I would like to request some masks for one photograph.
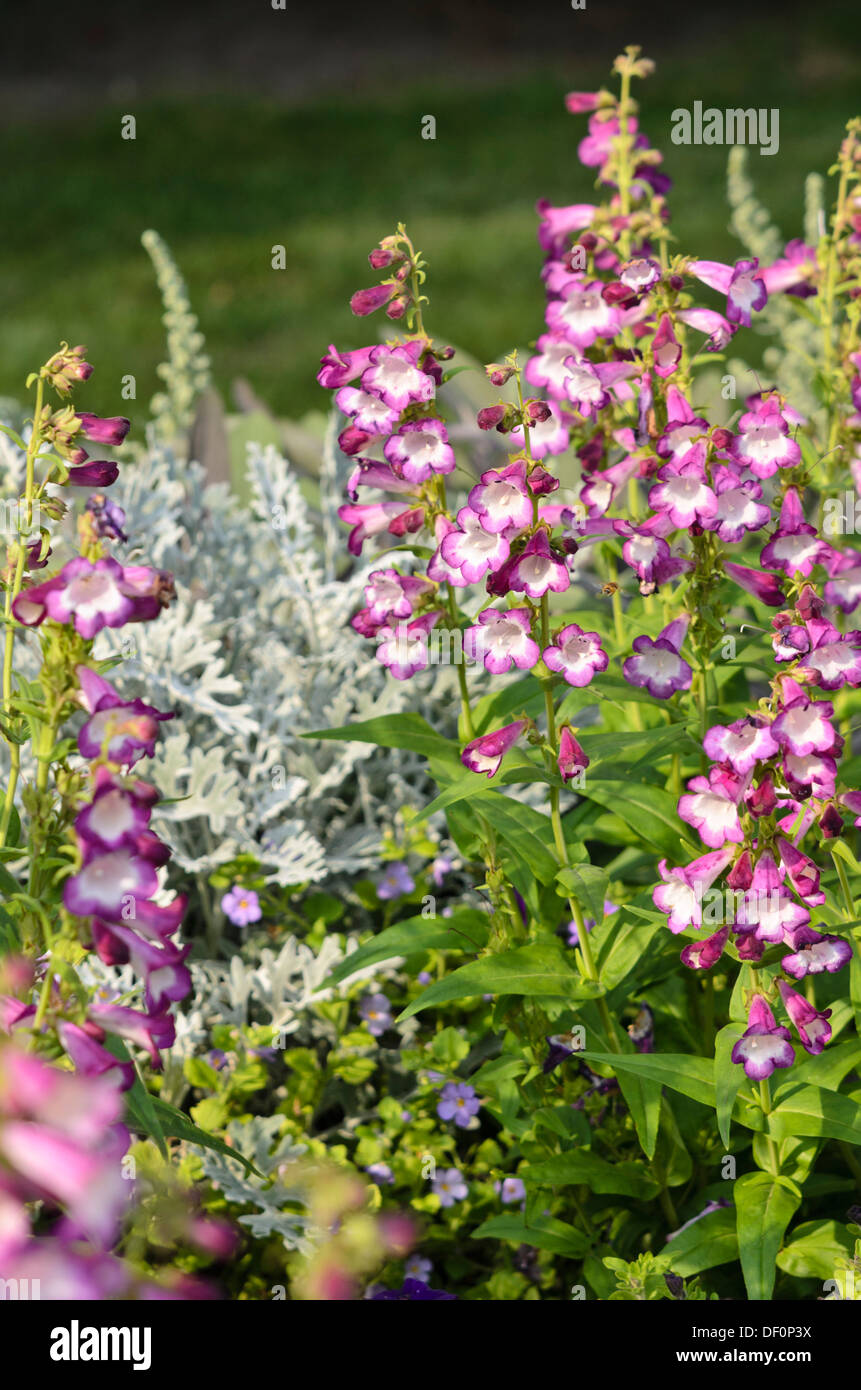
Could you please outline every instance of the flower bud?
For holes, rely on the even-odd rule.
[[[525,402],[524,410],[526,421],[531,425],[542,423],[551,418],[552,412],[547,402],[539,400],[531,399]]]
[[[501,424],[505,421],[506,411],[506,406],[501,403],[497,405],[483,408],[478,412],[477,421],[479,428],[483,430],[489,430],[493,428],[499,428]]]
[[[386,306],[385,311],[387,317],[392,320],[397,320],[402,318],[409,304],[409,300],[404,296],[398,296],[390,300]]]
[[[361,290],[355,293],[350,300],[350,307],[355,316],[367,316],[385,304],[392,297],[395,287],[388,282],[380,285]]]
[[[492,363],[485,366],[485,371],[491,383],[498,387],[505,385],[515,372],[515,368],[511,366]]]

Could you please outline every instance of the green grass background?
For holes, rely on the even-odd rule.
[[[441,73],[345,94],[330,91],[295,104],[245,94],[136,101],[137,139],[121,140],[119,124],[128,104],[7,123],[0,134],[0,166],[6,171],[0,275],[0,395],[22,396],[24,374],[47,356],[61,336],[87,345],[97,371],[86,391],[87,409],[118,411],[120,377],[135,374],[138,399],[126,407],[141,424],[164,352],[160,301],[139,234],[152,225],[166,238],[183,272],[212,357],[216,384],[226,395],[235,376],[244,375],[277,413],[296,417],[326,400],[314,380],[317,360],[329,342],[352,347],[376,334],[376,321],[355,321],[346,303],[353,290],[373,282],[367,251],[402,219],[430,262],[428,324],[432,331],[489,361],[541,331],[543,302],[534,203],[540,195],[561,203],[591,199],[592,175],[575,158],[586,120],[566,114],[563,93],[608,82],[613,52],[632,36],[625,34],[603,59],[527,66],[522,74],[447,81]],[[733,258],[740,250],[729,233],[724,186],[727,150],[719,147],[674,147],[669,142],[672,109],[702,100],[705,105],[778,107],[781,149],[773,158],[751,153],[750,170],[787,237],[800,234],[804,175],[831,164],[847,118],[861,108],[858,51],[843,8],[829,20],[818,15],[815,37],[763,22],[695,52],[653,53],[659,69],[639,90],[643,127],[665,154],[665,167],[676,181],[671,200],[680,248],[711,258]],[[271,247],[282,242],[287,247],[287,269],[270,268]],[[420,139],[421,117],[436,116],[437,140]]]

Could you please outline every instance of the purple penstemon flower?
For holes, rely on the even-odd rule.
[[[771,726],[773,735],[780,745],[790,753],[799,756],[815,753],[828,753],[837,746],[838,736],[831,722],[834,714],[834,705],[828,701],[811,701],[797,682],[784,681],[783,690],[789,697]]]
[[[473,659],[482,660],[486,669],[495,674],[506,672],[514,665],[520,669],[530,669],[536,665],[541,655],[539,645],[531,638],[531,615],[527,608],[500,610],[492,607],[483,610],[478,616],[478,623],[467,628],[463,640],[463,651]]]
[[[780,746],[768,723],[761,717],[746,716],[727,726],[716,725],[707,731],[703,744],[706,753],[714,762],[726,762],[738,773],[743,776],[752,771],[758,761],[764,762],[779,752]]]
[[[747,1030],[732,1049],[731,1062],[743,1065],[747,1077],[758,1081],[768,1079],[776,1068],[786,1068],[793,1064],[795,1057],[789,1030],[785,1027],[777,1025],[773,1013],[763,996],[755,995],[751,1003]]]
[[[651,343],[655,373],[664,380],[675,372],[681,359],[682,347],[675,334],[672,319],[668,313],[663,313]]]
[[[415,888],[415,883],[406,864],[401,862],[388,865],[382,878],[376,884],[377,896],[382,900],[394,900],[413,892]]]
[[[817,528],[804,522],[800,498],[796,489],[791,488],[785,493],[781,508],[779,527],[761,552],[760,561],[765,568],[781,570],[792,578],[797,575],[810,576],[816,564],[823,564],[830,554],[830,547],[818,537]]]
[[[747,260],[739,259],[733,267],[724,263],[705,260],[696,260],[689,262],[688,271],[711,288],[727,295],[727,319],[732,323],[750,327],[752,312],[761,310],[767,302],[768,292],[757,258]]]
[[[803,665],[806,671],[815,673],[816,685],[827,691],[838,689],[847,684],[854,687],[861,684],[861,632],[842,634],[827,619],[813,618],[806,623],[807,633],[810,639],[810,646],[803,656]]]
[[[784,602],[784,593],[775,575],[728,561],[723,561],[723,569],[727,577],[759,601],[769,606],[780,607]]]
[[[457,529],[448,533],[442,540],[440,547],[440,555],[447,564],[459,570],[468,583],[478,582],[490,571],[496,571],[507,561],[510,551],[509,541],[504,534],[489,532],[484,526],[481,518],[471,507],[463,507],[457,514]]]
[[[321,369],[318,373],[317,382],[326,389],[336,389],[359,377],[369,364],[373,345],[355,351],[339,352],[334,345],[330,345],[328,351],[321,359]]]
[[[703,465],[705,450],[703,444],[696,444],[690,450],[684,462],[669,462],[660,471],[658,475],[660,482],[649,491],[649,504],[654,510],[666,512],[673,525],[680,529],[687,529],[696,522],[706,527],[718,512],[717,496],[707,482]]]
[[[779,962],[783,971],[797,979],[826,972],[835,973],[845,967],[853,957],[850,943],[842,938],[824,935],[806,924],[793,934],[793,951]]]
[[[423,345],[422,340],[413,340],[397,347],[379,346],[370,352],[369,365],[362,374],[361,381],[362,390],[378,397],[387,406],[400,414],[409,405],[432,400],[435,393],[433,378],[417,366]]]
[[[144,616],[152,616],[147,605],[144,613],[136,590],[128,584],[123,567],[110,556],[92,563],[81,556],[67,563],[56,577],[20,593],[13,604],[14,616],[28,627],[38,625],[47,617],[58,623],[73,622],[77,632],[88,641],[105,627],[115,628]]]
[[[728,543],[738,543],[746,533],[759,530],[768,523],[771,514],[769,506],[761,502],[762,488],[755,479],[741,480],[736,472],[727,466],[718,464],[712,468],[712,484],[717,500],[717,507],[714,515],[708,523],[707,528],[714,530],[720,539]]]
[[[563,782],[567,782],[580,775],[590,765],[590,760],[573,734],[569,726],[565,725],[559,730],[559,750],[557,758],[558,769]]]
[[[424,418],[418,421],[404,423],[386,442],[383,452],[388,461],[399,468],[404,478],[415,484],[421,484],[434,475],[451,473],[455,467],[455,457],[443,422],[439,419]]]
[[[561,332],[573,346],[582,350],[590,347],[600,338],[613,338],[619,330],[620,322],[619,311],[605,301],[601,293],[603,286],[601,281],[581,283],[576,276],[572,276],[558,298],[549,303],[547,309],[547,321],[549,329]]]
[[[336,393],[335,404],[342,413],[352,419],[354,428],[369,436],[386,436],[397,426],[400,412],[389,405],[377,395],[356,387],[344,387]]]
[[[729,934],[729,926],[724,926],[702,941],[689,943],[680,953],[680,959],[688,968],[707,970],[712,968],[722,956]]]
[[[655,640],[645,635],[638,636],[633,642],[634,654],[623,662],[623,676],[630,684],[645,688],[656,698],[667,699],[676,692],[690,688],[693,674],[691,667],[680,655],[680,649],[687,629],[688,621],[686,617],[674,620],[664,628]]]
[[[524,549],[508,569],[509,588],[517,592],[525,592],[532,600],[539,599],[549,592],[564,592],[570,585],[570,577],[566,564],[552,552],[547,531],[541,527],[530,539]]]
[[[412,616],[414,603],[424,595],[433,591],[433,586],[426,580],[408,575],[402,575],[393,569],[373,570],[364,591],[368,619],[372,624],[383,625],[391,617],[406,619]]]
[[[221,898],[221,909],[234,925],[244,927],[262,919],[262,911],[257,893],[253,890],[244,888],[240,885],[235,885]]]
[[[778,980],[778,988],[784,1005],[795,1028],[802,1045],[809,1054],[815,1056],[820,1054],[831,1039],[832,1029],[828,1021],[832,1012],[831,1008],[819,1011],[801,995],[782,980]]]
[[[173,713],[163,713],[139,700],[123,701],[114,687],[90,668],[79,666],[76,671],[80,686],[81,701],[91,716],[78,732],[78,750],[84,758],[94,759],[100,757],[104,751],[111,762],[129,767],[142,756],[153,757],[159,722],[173,718]]]
[[[504,754],[512,748],[526,727],[526,720],[520,720],[507,725],[492,733],[482,735],[472,740],[464,749],[461,755],[461,760],[465,766],[474,772],[486,774],[489,778],[494,776],[501,765]]]
[[[659,910],[668,914],[668,924],[670,931],[676,934],[692,925],[700,926],[702,922],[702,897],[728,865],[732,857],[732,847],[723,847],[700,857],[685,866],[668,868],[666,860],[661,860],[658,867],[663,882],[653,890],[653,901]]]
[[[771,943],[783,942],[786,934],[806,925],[810,919],[809,911],[795,901],[782,881],[779,868],[770,852],[765,852],[760,857],[756,865],[750,887],[745,892],[736,914],[736,928],[742,932],[753,931],[759,940]]]
[[[678,813],[681,818],[696,829],[704,843],[715,849],[722,848],[726,842],[743,843],[744,837],[739,818],[738,807],[741,791],[741,785],[721,769],[711,768],[707,777],[699,776],[688,781],[689,792],[679,799]]]
[[[481,1103],[476,1095],[473,1087],[465,1083],[448,1083],[443,1087],[436,1114],[444,1121],[453,1120],[456,1126],[467,1129],[480,1108]]]
[[[548,669],[561,673],[568,684],[578,688],[588,685],[596,674],[607,669],[609,659],[602,647],[600,635],[596,632],[585,632],[575,623],[564,626],[556,635],[555,641],[544,649],[543,660]]]
[[[490,470],[482,474],[480,483],[471,489],[468,499],[469,506],[480,519],[482,529],[493,535],[504,533],[510,535],[512,530],[522,530],[531,524],[533,517],[533,503],[526,481],[526,460],[519,459],[500,469]]]
[[[442,615],[437,610],[422,615],[407,624],[399,623],[393,628],[388,625],[381,626],[376,634],[378,642],[376,658],[390,673],[396,680],[406,680],[427,667],[430,661],[427,636]]]
[[[789,425],[777,397],[770,395],[756,401],[751,410],[742,415],[738,423],[738,430],[730,447],[733,458],[761,479],[769,478],[780,468],[794,467],[801,459],[800,447],[795,440],[789,437]]]

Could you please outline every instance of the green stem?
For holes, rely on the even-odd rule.
[[[764,1116],[768,1117],[771,1112],[770,1080],[766,1077],[760,1081],[759,1086],[760,1105]],[[779,1158],[775,1141],[768,1132],[766,1138],[772,1168],[775,1175],[779,1172]]]

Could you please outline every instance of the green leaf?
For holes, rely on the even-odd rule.
[[[677,816],[677,798],[664,788],[642,783],[590,778],[587,772],[581,794],[623,818],[647,844],[674,862],[680,862],[677,856],[695,848],[685,827]]]
[[[655,912],[644,912],[636,917],[629,916],[629,907],[625,904],[602,941],[599,927],[595,934],[598,941],[598,971],[602,984],[609,991],[617,987],[646,956],[653,937],[666,927],[666,915]]]
[[[738,1259],[738,1242],[735,1211],[731,1206],[712,1212],[698,1220],[681,1232],[664,1246],[663,1252],[671,1257],[673,1272],[685,1278]]]
[[[577,1054],[586,1060],[611,1067],[617,1072],[625,1072],[667,1086],[711,1108],[715,1107],[715,1094],[712,1060],[684,1054],[622,1054],[587,1051]]]
[[[744,1068],[730,1061],[732,1049],[745,1031],[745,1025],[738,1022],[730,1022],[718,1032],[715,1041],[714,1075],[717,1123],[721,1139],[725,1147],[729,1149],[730,1141],[731,1117],[740,1086],[745,1080]]]
[[[662,1093],[661,1084],[644,1076],[619,1069],[617,1078],[623,1098],[628,1106],[643,1151],[650,1160],[654,1157],[658,1135]]]
[[[597,925],[604,920],[604,904],[607,894],[609,877],[606,871],[588,863],[565,867],[556,874],[556,879],[574,900],[587,910],[585,915],[590,916]]]
[[[564,1222],[548,1216],[537,1216],[527,1223],[526,1213],[504,1213],[490,1218],[472,1232],[472,1239],[495,1238],[510,1241],[519,1245],[524,1243],[555,1254],[572,1258],[582,1258],[590,1248],[589,1238],[582,1232]]]
[[[533,1163],[521,1173],[527,1180],[543,1186],[559,1186],[586,1184],[594,1193],[615,1193],[645,1200],[656,1197],[660,1185],[642,1163],[631,1161],[611,1163],[588,1151],[575,1150]]]
[[[791,1242],[784,1247],[777,1256],[777,1264],[780,1269],[794,1277],[824,1279],[831,1278],[837,1260],[853,1256],[853,1242],[846,1228],[834,1221],[817,1220],[800,1224],[793,1230]]]
[[[258,1170],[254,1164],[237,1150],[227,1145],[224,1141],[202,1129],[186,1115],[158,1097],[150,1097],[164,1135],[178,1139],[185,1142],[214,1150],[239,1163],[248,1171],[265,1181],[265,1175]]]
[[[736,1180],[733,1189],[736,1212],[739,1254],[748,1297],[751,1301],[769,1300],[772,1296],[776,1274],[776,1259],[787,1227],[801,1200],[801,1190],[790,1179],[757,1171],[746,1174]]]
[[[328,986],[338,984],[366,966],[394,958],[416,954],[433,949],[468,951],[482,949],[486,942],[488,930],[488,915],[478,909],[456,909],[449,918],[414,916],[392,925],[361,946],[338,964],[325,981]]]
[[[429,758],[459,759],[459,750],[455,744],[436,733],[423,717],[414,712],[401,712],[381,716],[346,726],[309,732],[301,735],[306,739],[357,741],[388,748],[397,748],[419,753]]]
[[[834,1139],[861,1146],[861,1109],[856,1102],[844,1095],[814,1086],[802,1086],[781,1087],[779,1102],[774,1107],[769,1117],[769,1131],[776,1140],[803,1135]]]
[[[169,1156],[163,1129],[154,1104],[154,1100],[146,1088],[139,1070],[123,1040],[115,1035],[107,1034],[104,1041],[105,1048],[123,1062],[132,1062],[135,1072],[135,1079],[131,1088],[124,1093],[127,1118],[133,1128],[153,1139],[162,1155],[166,1160]]]
[[[565,957],[561,943],[537,942],[507,952],[487,955],[456,970],[443,979],[431,985],[398,1016],[398,1023],[427,1008],[454,1000],[484,994],[538,997],[555,996],[574,1000],[583,997],[579,991],[580,978]]]

